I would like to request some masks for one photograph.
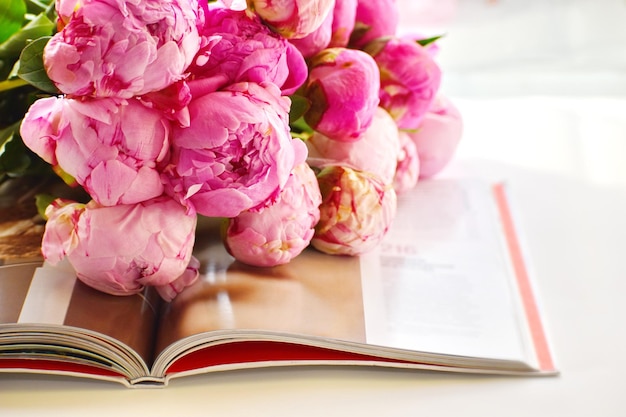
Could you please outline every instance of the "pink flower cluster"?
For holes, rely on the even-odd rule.
[[[438,93],[441,73],[428,48],[395,36],[398,12],[394,1],[338,0],[248,0],[244,10],[238,10],[233,1],[211,2],[204,0],[56,0],[59,30],[44,48],[44,68],[62,95],[36,100],[25,117],[20,130],[25,144],[55,168],[84,188],[92,200],[86,204],[56,199],[47,209],[48,220],[42,248],[45,259],[53,263],[67,257],[83,282],[111,294],[134,294],[151,285],[168,301],[197,279],[200,265],[192,255],[198,215],[226,218],[224,245],[237,260],[257,266],[272,266],[289,262],[310,244],[325,253],[357,255],[373,248],[384,235],[394,217],[397,194],[414,186],[418,178],[435,175],[449,160],[460,137],[461,120],[454,106]],[[308,104],[300,119],[307,127],[306,133],[294,131],[291,106],[296,97]]]
[[[306,142],[309,150],[308,163],[320,171],[318,178],[322,194],[321,217],[311,244],[321,251],[332,254],[358,255],[371,249],[383,238],[394,217],[397,194],[413,188],[419,179],[433,176],[441,170],[451,158],[462,133],[462,123],[459,113],[451,102],[440,94],[441,71],[435,61],[433,44],[423,46],[414,39],[397,36],[399,11],[394,0],[337,0],[328,24],[321,25],[315,33],[292,42],[307,58],[309,73],[305,85],[297,92],[305,97],[310,106],[302,118],[313,131]]]

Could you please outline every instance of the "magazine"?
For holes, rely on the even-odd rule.
[[[199,224],[194,255],[201,261],[201,277],[170,303],[163,302],[151,288],[132,296],[113,296],[96,291],[80,282],[67,262],[53,266],[39,262],[16,262],[0,266],[0,372],[31,372],[80,376],[116,381],[130,387],[165,386],[171,379],[193,374],[251,367],[327,364],[377,366],[456,372],[519,375],[553,375],[557,372],[528,269],[504,185],[471,180],[438,179],[420,182],[416,188],[398,198],[398,213],[388,234],[376,250],[360,257],[330,256],[309,248],[287,265],[270,268],[254,268],[235,261],[223,248],[216,219],[203,219]]]

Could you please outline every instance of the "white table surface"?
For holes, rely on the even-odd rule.
[[[259,416],[360,415],[493,416],[626,416],[626,355],[626,301],[626,38],[624,30],[612,26],[615,21],[626,22],[626,6],[623,1],[551,1],[542,6],[536,1],[458,1],[456,17],[441,18],[451,28],[441,58],[448,78],[443,90],[453,97],[465,116],[466,132],[454,161],[441,176],[477,176],[509,182],[532,261],[532,269],[561,376],[550,378],[493,377],[361,368],[285,368],[229,372],[174,380],[166,389],[132,390],[110,383],[70,378],[28,375],[0,375],[0,416],[101,415],[193,416],[198,415]],[[551,35],[534,55],[516,31],[525,27],[532,42]],[[477,40],[494,55],[471,52]],[[517,66],[511,50],[518,44],[521,56]],[[484,43],[495,34],[501,34],[492,47]],[[549,25],[545,16],[556,18]],[[512,43],[504,48],[506,36]]]

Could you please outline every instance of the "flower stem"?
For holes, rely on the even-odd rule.
[[[9,90],[18,88],[27,85],[29,83],[22,79],[18,78],[10,80],[0,81],[0,92],[9,91]]]

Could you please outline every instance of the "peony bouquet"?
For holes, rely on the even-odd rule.
[[[414,187],[419,178],[434,176],[448,162],[461,135],[461,117],[452,103],[439,93],[441,71],[435,61],[435,38],[421,39],[397,36],[399,11],[394,0],[260,0],[209,2],[202,0],[57,0],[53,3],[30,0],[9,0],[0,43],[0,104],[28,83],[23,119],[2,123],[0,166],[18,139],[70,185],[84,188],[90,201],[52,200],[44,210],[47,221],[41,249],[46,260],[55,263],[67,257],[82,281],[97,289],[119,295],[136,293],[153,285],[164,299],[171,300],[198,277],[199,262],[192,256],[198,216],[222,218],[225,249],[237,260],[254,266],[269,267],[289,262],[309,246],[331,255],[359,255],[377,246],[395,217],[397,195]],[[12,63],[9,51],[21,50],[20,58]]]

